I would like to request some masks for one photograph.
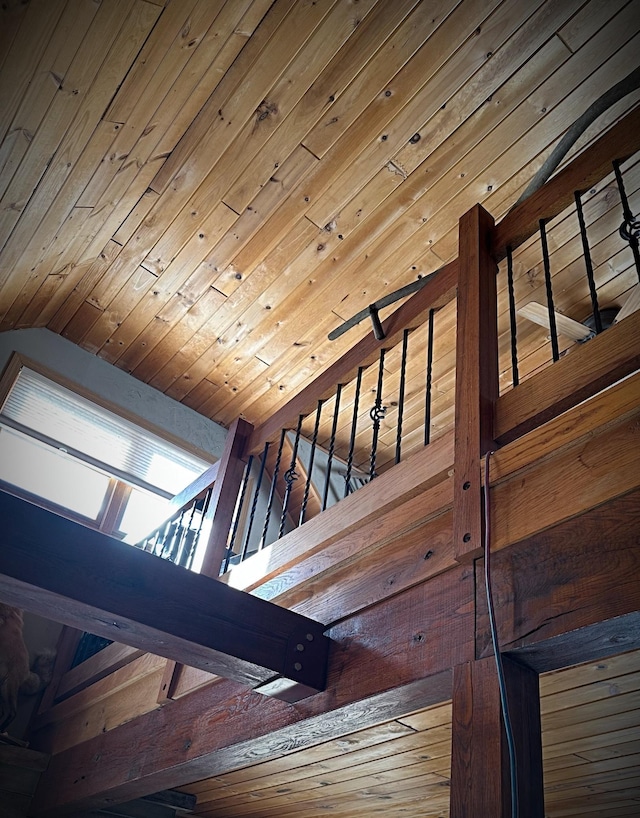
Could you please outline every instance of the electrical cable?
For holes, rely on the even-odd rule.
[[[515,741],[509,711],[503,663],[499,647],[491,582],[490,557],[491,531],[491,521],[489,495],[489,471],[490,457],[493,452],[488,452],[485,457],[484,480],[485,541],[485,558],[484,573],[491,637],[496,663],[502,714],[507,742],[509,759],[511,794],[511,818],[518,818],[519,812],[517,762],[515,748]]]

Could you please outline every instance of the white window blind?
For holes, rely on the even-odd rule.
[[[23,366],[2,407],[0,421],[4,418],[63,449],[69,449],[125,478],[130,477],[132,482],[154,487],[170,495],[175,495],[202,473],[210,464],[82,397],[36,372]]]

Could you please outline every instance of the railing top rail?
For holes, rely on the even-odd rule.
[[[283,428],[288,428],[295,423],[300,415],[306,416],[315,410],[318,401],[331,397],[339,383],[347,383],[355,377],[358,367],[369,366],[378,358],[381,347],[390,348],[401,342],[404,330],[418,327],[426,321],[430,309],[444,306],[455,297],[458,275],[458,262],[456,258],[442,268],[417,292],[409,298],[382,323],[385,336],[383,341],[376,340],[372,331],[346,353],[252,433],[244,455],[260,453],[267,441],[273,442]]]
[[[582,192],[603,179],[612,169],[611,165],[614,160],[624,161],[640,149],[640,106],[629,113],[541,188],[534,193],[521,204],[513,208],[495,227],[492,252],[497,263],[505,258],[509,246],[514,249],[523,243],[538,230],[540,220],[548,220],[557,215],[574,202],[574,193],[577,189]]]

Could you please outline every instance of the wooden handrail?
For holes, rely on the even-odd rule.
[[[368,366],[378,359],[381,347],[391,348],[401,341],[404,330],[417,328],[426,321],[430,309],[443,307],[455,297],[458,274],[458,264],[457,259],[443,266],[425,286],[406,301],[383,322],[384,340],[378,341],[371,332],[357,343],[350,350],[287,403],[263,424],[255,429],[249,438],[245,455],[260,453],[266,442],[273,442],[283,428],[292,428],[300,415],[306,416],[315,409],[318,401],[331,397],[335,392],[338,383],[347,383],[355,377],[358,367]]]
[[[497,263],[506,257],[508,247],[514,250],[538,230],[540,220],[548,220],[559,214],[574,201],[574,193],[577,189],[582,192],[603,179],[611,170],[611,165],[614,160],[624,161],[640,149],[640,106],[627,115],[571,162],[568,166],[522,203],[510,211],[495,228],[492,252]]]

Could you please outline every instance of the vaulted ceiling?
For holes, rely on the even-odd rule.
[[[457,254],[457,218],[478,201],[499,219],[512,205],[566,129],[597,98],[639,64],[640,8],[634,0],[436,0],[28,0],[7,0],[0,11],[0,329],[45,326],[224,425],[241,414],[259,424],[370,329],[366,322],[330,343],[327,332],[386,293],[437,269]],[[573,149],[577,152],[639,102],[635,91],[602,115]],[[607,277],[607,300],[617,300],[634,282],[622,264]],[[445,355],[456,321],[444,318],[439,377],[444,384],[453,364]],[[521,264],[521,302],[540,286],[535,266]],[[584,294],[570,289],[558,306],[580,320]],[[606,185],[597,191],[591,219],[600,219],[610,198]],[[521,343],[542,344],[544,330],[527,331]]]

